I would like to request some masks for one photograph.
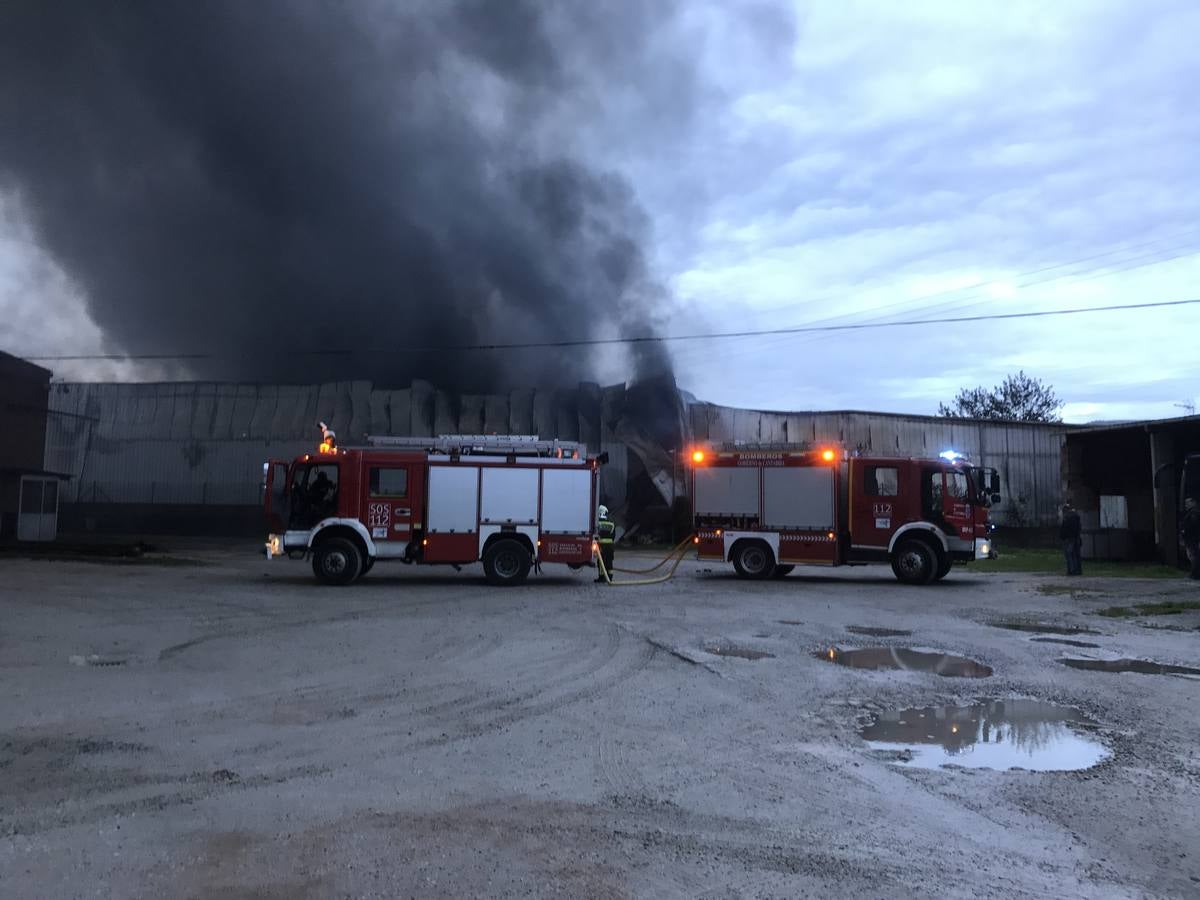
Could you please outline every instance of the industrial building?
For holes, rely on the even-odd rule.
[[[72,475],[62,494],[64,530],[146,533],[258,533],[262,528],[259,493],[263,462],[269,458],[291,458],[315,448],[318,421],[328,422],[345,446],[372,434],[428,436],[445,433],[533,433],[585,442],[592,453],[608,451],[610,462],[602,471],[602,494],[621,522],[668,521],[671,507],[683,502],[687,492],[686,450],[697,441],[777,442],[828,441],[862,453],[927,457],[952,448],[1001,473],[1005,498],[994,514],[999,523],[1017,527],[1054,526],[1061,497],[1060,458],[1064,426],[857,412],[771,412],[729,408],[695,401],[668,379],[605,387],[585,382],[572,389],[523,389],[500,394],[452,394],[420,380],[403,389],[378,389],[366,381],[288,386],[200,382],[145,384],[54,383],[50,388],[45,467]]]
[[[6,353],[0,352],[0,454],[0,540],[45,541],[56,537],[60,479],[58,472],[47,471],[44,465],[47,426],[47,404],[51,372]]]
[[[1083,554],[1085,558],[1128,559],[1158,559],[1169,565],[1180,565],[1179,517],[1184,497],[1200,495],[1200,484],[1189,484],[1185,492],[1183,484],[1187,457],[1200,453],[1200,415],[1170,419],[1144,421],[1075,429],[1066,434],[1063,452],[1062,477],[1066,497],[1079,511],[1083,526]]]

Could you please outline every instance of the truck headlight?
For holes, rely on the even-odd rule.
[[[282,537],[279,535],[272,534],[268,536],[266,547],[266,554],[268,558],[283,555],[283,548]]]

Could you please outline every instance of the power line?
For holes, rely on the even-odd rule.
[[[1145,252],[1146,247],[1165,242],[1174,243],[1200,230],[1194,228],[1177,234],[1114,248],[1088,256],[1011,275],[1004,281],[1014,288],[1021,289],[1038,286],[1067,279],[1069,284],[1077,284],[1198,254],[1190,242]],[[891,316],[928,316],[947,308],[957,313],[987,303],[997,303],[997,298],[983,294],[982,290],[995,283],[996,279],[985,279],[957,288],[952,288],[841,314],[811,319],[806,324],[811,325],[847,322],[888,324]],[[1071,271],[1042,277],[1030,277],[1127,252],[1138,249],[1138,255],[1115,261],[1113,265],[1098,272]],[[798,303],[764,309],[756,308],[751,311],[756,317],[797,307]],[[933,303],[920,302],[940,297],[952,298]],[[678,363],[686,366],[688,358],[684,356],[675,358]],[[749,347],[745,352],[758,352],[762,348]]]
[[[644,336],[487,344],[446,345],[431,347],[400,346],[384,348],[348,349],[321,349],[290,351],[292,355],[311,356],[349,356],[425,352],[453,352],[565,348],[608,345],[660,344],[677,342],[766,336],[863,330],[939,324],[949,324],[1072,315],[1089,313],[1175,307],[1200,304],[1200,298],[1182,300],[1030,311],[894,321],[809,325],[767,329],[670,335],[648,335]],[[223,353],[189,353],[181,354],[90,354],[26,357],[29,361],[42,362],[89,361],[181,361],[229,358],[237,354]]]

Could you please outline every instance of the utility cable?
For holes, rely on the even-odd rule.
[[[314,356],[355,356],[423,352],[438,353],[476,351],[583,347],[587,346],[655,344],[790,334],[823,333],[941,324],[966,323],[1073,315],[1092,313],[1178,307],[1200,304],[1200,298],[1181,300],[1118,304],[1059,309],[913,319],[882,322],[846,323],[675,335],[648,335],[629,337],[599,338],[483,344],[444,345],[434,347],[400,346],[388,348],[342,349],[323,349],[292,351],[293,355]],[[86,361],[151,361],[224,359],[234,355],[225,353],[157,354],[84,354],[24,357],[29,361],[42,362]]]

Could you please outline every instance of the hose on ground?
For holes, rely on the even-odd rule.
[[[614,586],[641,586],[661,583],[671,579],[686,555],[687,546],[693,539],[689,536],[674,549],[662,561],[652,568],[644,571],[649,573],[673,560],[672,566],[663,574],[652,578],[638,579],[626,581],[614,581],[601,556],[597,554],[597,565],[602,578],[608,584]],[[613,568],[617,571],[628,571],[617,569]]]
[[[612,570],[614,573],[637,574],[650,574],[663,566],[672,560],[678,554],[684,551],[692,542],[692,535],[689,535],[678,544],[670,550],[666,556],[652,567],[646,569],[628,568],[614,565]]]

